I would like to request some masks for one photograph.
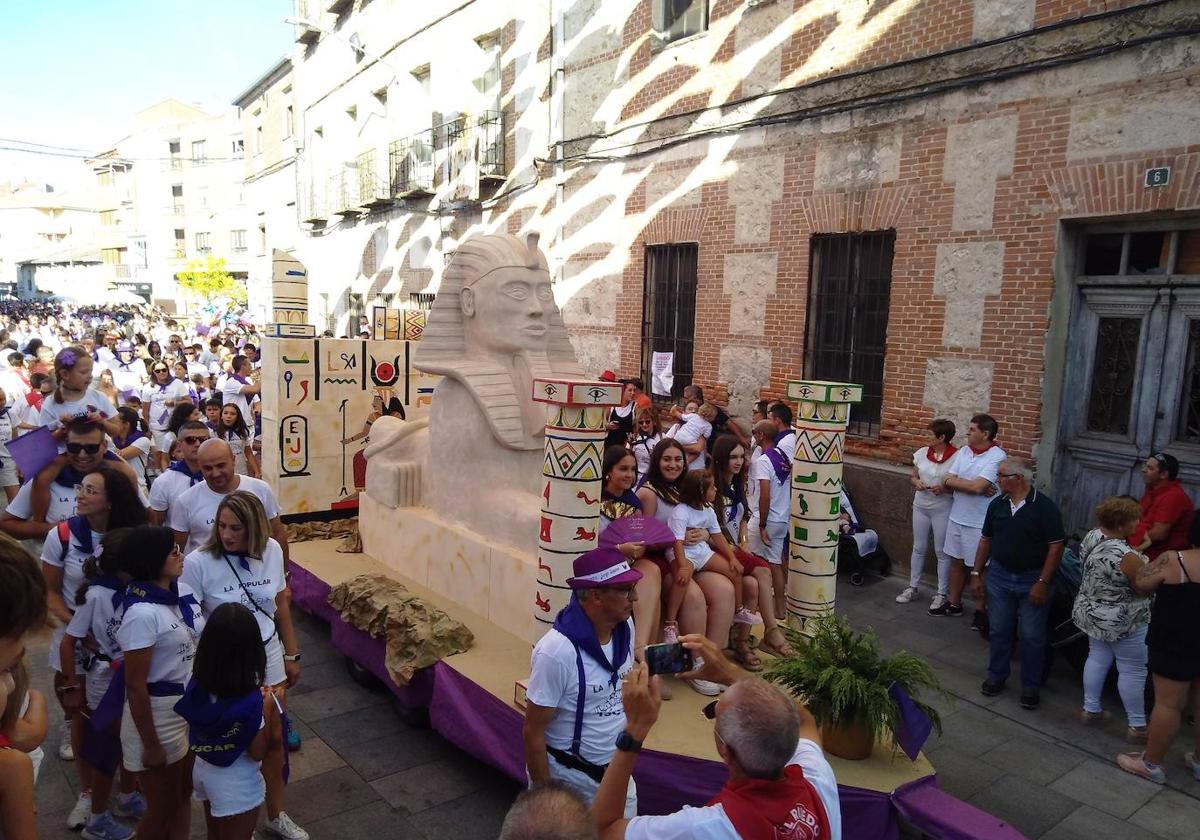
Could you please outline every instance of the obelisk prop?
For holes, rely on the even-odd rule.
[[[787,613],[792,625],[803,631],[808,621],[833,610],[835,602],[840,505],[843,475],[843,457],[850,404],[861,401],[861,385],[819,381],[788,381],[787,397],[796,402],[794,420],[796,451],[792,466],[792,495],[790,525],[789,575],[787,585]]]
[[[537,641],[552,625],[556,614],[569,603],[570,591],[565,581],[572,576],[575,557],[597,545],[604,442],[607,433],[606,423],[612,407],[621,404],[623,385],[588,381],[536,379],[533,385],[533,400],[545,404],[547,411],[543,468],[543,487],[537,558],[538,565],[534,604],[533,642]]]

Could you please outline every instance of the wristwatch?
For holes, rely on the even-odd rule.
[[[285,661],[295,662],[299,662],[301,658],[301,653],[297,652],[296,654],[283,654],[282,659]]]
[[[623,731],[617,738],[615,743],[616,749],[626,752],[639,753],[642,747],[642,742],[637,740],[627,731]]]
[[[980,571],[975,569],[971,569],[970,572],[970,576],[980,576],[981,572]]]

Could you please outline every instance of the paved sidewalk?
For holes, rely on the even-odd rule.
[[[859,627],[875,626],[887,650],[906,648],[927,657],[954,698],[944,706],[945,734],[927,749],[945,790],[1009,821],[1031,838],[1050,840],[1142,839],[1200,840],[1200,786],[1179,763],[1184,741],[1180,738],[1169,760],[1170,783],[1164,789],[1116,769],[1111,757],[1128,746],[1121,740],[1122,722],[1114,721],[1106,731],[1078,725],[1079,677],[1059,662],[1036,713],[1021,710],[1012,691],[993,699],[979,695],[987,646],[969,627],[969,619],[928,618],[922,601],[900,606],[892,600],[903,583],[895,577],[856,588],[841,580],[839,608]],[[387,692],[372,692],[351,681],[323,623],[299,613],[297,621],[305,657],[301,683],[292,694],[291,710],[304,739],[303,750],[292,755],[292,782],[288,789],[288,812],[318,840],[378,840],[382,838],[495,838],[518,785],[454,748],[431,731],[409,727],[394,714]],[[53,726],[38,788],[39,838],[70,838],[64,822],[78,788],[73,766],[56,759],[57,732]],[[47,690],[44,638],[30,647],[38,687]],[[192,837],[204,837],[203,815],[196,810]],[[1120,705],[1114,694],[1105,704],[1119,718]]]

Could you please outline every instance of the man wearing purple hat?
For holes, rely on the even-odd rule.
[[[599,547],[581,555],[573,562],[574,576],[566,580],[573,593],[569,605],[558,613],[553,626],[533,649],[528,687],[524,740],[528,775],[533,786],[555,779],[571,786],[591,803],[619,740],[627,738],[621,684],[634,665],[632,607],[637,597],[633,586],[642,576],[617,549]],[[626,793],[625,814],[630,819],[636,814],[636,788],[631,778]]]

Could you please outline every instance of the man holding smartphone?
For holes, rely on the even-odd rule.
[[[555,779],[577,790],[588,803],[592,801],[627,723],[621,697],[623,681],[634,666],[632,608],[637,596],[633,587],[642,576],[616,548],[595,548],[574,560],[574,576],[565,581],[574,593],[568,606],[558,613],[553,626],[536,645],[532,655],[525,724],[523,732],[528,776],[533,786]],[[636,787],[630,778],[626,788],[624,813],[631,818],[636,814]]]

